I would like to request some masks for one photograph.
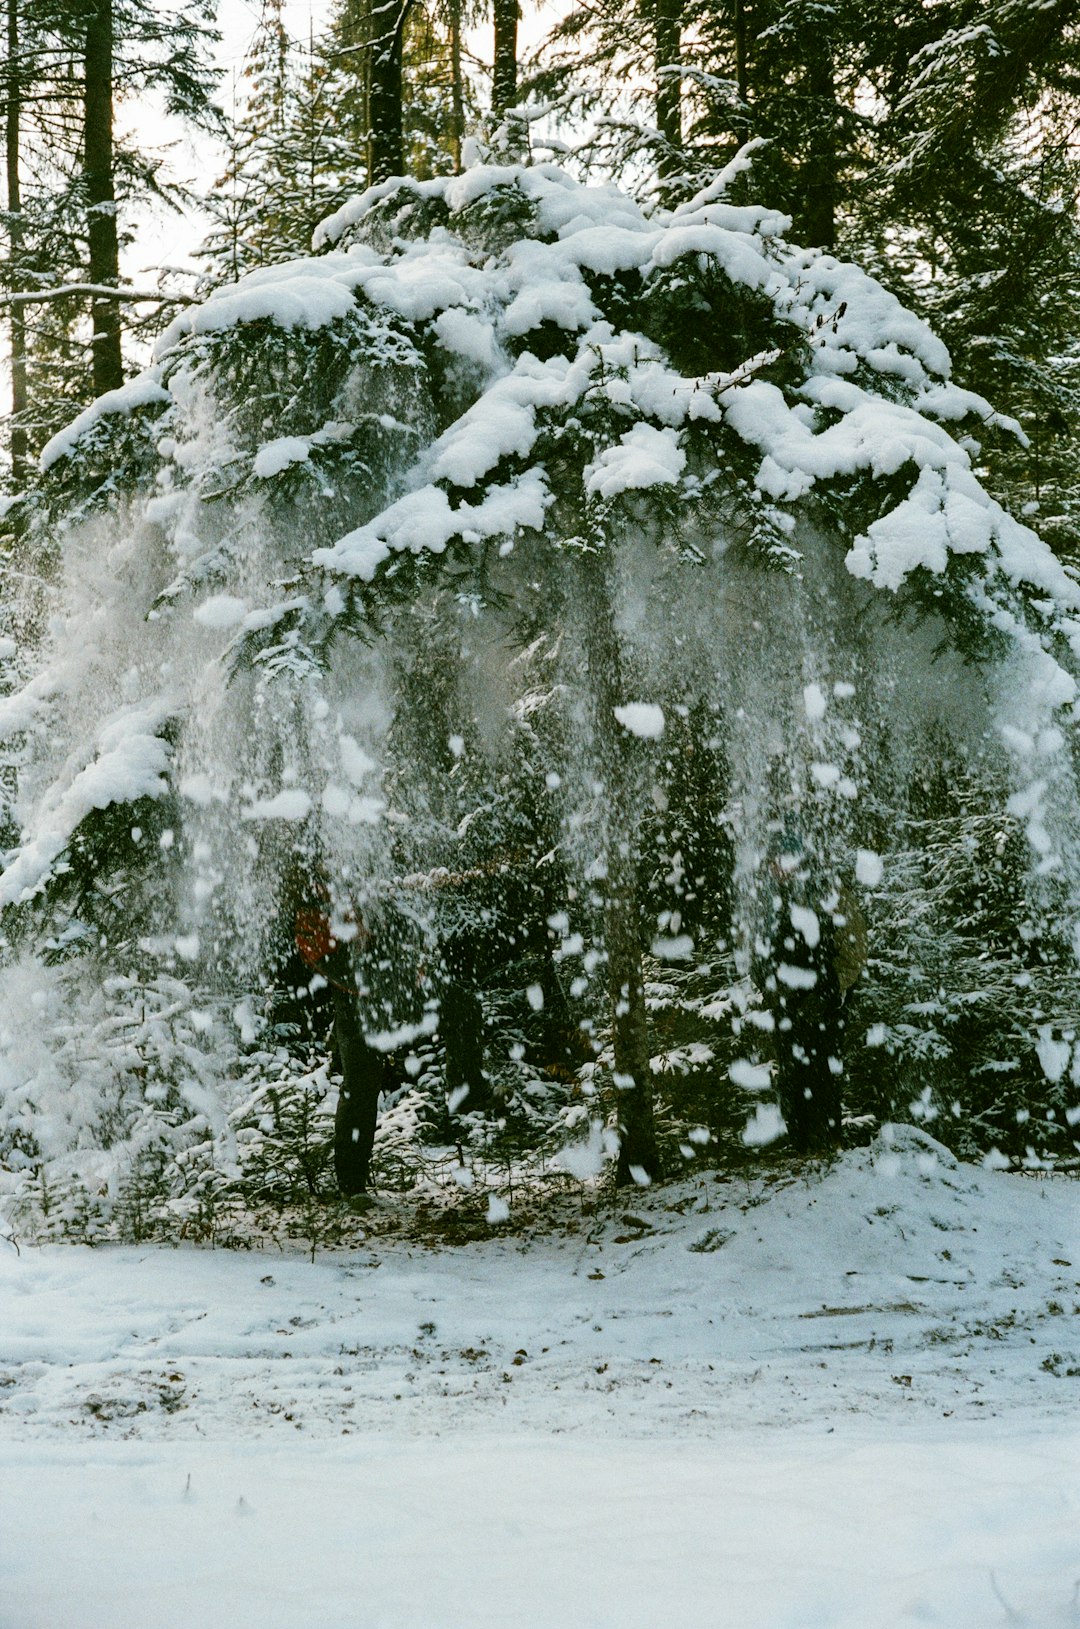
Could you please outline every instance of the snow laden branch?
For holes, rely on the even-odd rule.
[[[0,306],[13,307],[44,304],[80,296],[92,297],[96,301],[104,300],[128,303],[152,303],[160,305],[188,305],[197,303],[197,297],[178,293],[170,294],[157,290],[142,290],[103,284],[72,282],[45,288],[0,295]]]

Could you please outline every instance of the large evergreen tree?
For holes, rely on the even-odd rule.
[[[943,345],[874,280],[826,254],[789,245],[776,212],[732,201],[743,159],[683,206],[649,216],[613,187],[582,187],[556,168],[484,165],[459,177],[376,187],[324,224],[315,256],[252,274],[174,322],[149,373],[98,404],[45,451],[41,538],[64,540],[55,611],[31,681],[5,703],[6,727],[25,739],[18,811],[24,829],[0,880],[10,946],[4,977],[68,1000],[114,973],[140,986],[181,978],[222,1080],[246,1078],[241,1055],[256,992],[290,963],[297,888],[346,947],[368,1045],[406,1051],[417,1071],[465,973],[464,931],[491,932],[499,913],[484,878],[521,876],[518,924],[533,923],[568,978],[569,1016],[594,1051],[579,1082],[598,1160],[611,1113],[623,1181],[658,1172],[648,968],[725,966],[714,913],[684,929],[685,863],[659,874],[652,856],[672,844],[674,786],[661,756],[673,706],[692,701],[725,772],[727,875],[739,965],[752,973],[772,903],[767,858],[793,825],[817,892],[771,938],[774,982],[843,915],[839,885],[853,874],[867,887],[902,861],[879,811],[906,794],[933,731],[1017,826],[1027,934],[1071,966],[1077,861],[1072,832],[1075,585],[1040,542],[987,495],[950,427],[994,424],[989,404],[952,384]],[[48,1059],[23,1069],[4,1122],[30,1162],[104,1136],[122,1149],[142,1111],[126,1073],[121,1113],[100,1082],[41,1133],[69,1067],[39,1034]],[[222,1131],[228,1105],[162,1040],[151,1102]],[[1055,1019],[1028,1019],[1016,984],[1015,1039],[1037,1058]],[[540,972],[520,992],[525,1020],[555,994]],[[763,1080],[749,1025],[735,1081]],[[532,883],[548,831],[559,885]],[[476,886],[475,913],[454,918],[455,889]],[[404,681],[419,636],[433,657]]]

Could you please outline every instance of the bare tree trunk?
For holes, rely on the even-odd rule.
[[[88,205],[89,281],[93,284],[113,286],[119,285],[119,251],[114,180],[113,113],[113,21],[112,0],[94,0],[87,13],[84,65],[85,81],[84,168]],[[120,309],[117,301],[96,299],[92,303],[92,369],[94,390],[97,394],[119,387],[123,381]]]
[[[449,135],[455,173],[460,173],[462,169],[462,144],[465,128],[463,67],[462,62],[462,0],[450,0],[451,114]]]
[[[813,110],[813,132],[805,176],[806,241],[812,246],[833,249],[836,241],[837,159],[837,121],[831,40],[820,26],[811,31],[807,46],[807,60],[809,87]]]
[[[517,98],[517,39],[519,16],[519,0],[493,0],[494,43],[492,91],[492,109],[497,113],[515,105]]]
[[[309,35],[306,91],[303,98],[305,118],[308,122],[306,128],[306,177],[308,201],[306,227],[309,240],[319,222],[321,212],[318,194],[320,117],[320,104],[322,89],[317,77],[313,18],[309,15]]]
[[[642,793],[634,774],[635,742],[619,727],[613,710],[625,701],[618,636],[614,625],[609,561],[603,553],[588,553],[580,555],[578,585],[593,714],[593,726],[608,813],[604,918],[609,993],[612,1015],[615,1074],[619,1108],[620,1147],[616,1175],[619,1186],[632,1181],[634,1171],[642,1171],[650,1179],[659,1175],[659,1158],[655,1138],[649,1040],[643,976],[644,939],[638,885],[637,825]]]
[[[404,172],[403,100],[403,51],[405,26],[413,0],[374,0],[370,14],[369,81],[369,139],[368,172],[369,185],[374,185]]]
[[[661,174],[670,174],[677,168],[679,152],[682,146],[682,100],[681,81],[677,72],[661,74],[660,69],[677,69],[681,64],[681,38],[682,0],[653,0],[655,8],[654,21],[656,64],[657,71],[656,112],[657,124],[665,143],[659,166]]]
[[[734,33],[736,68],[736,79],[739,97],[742,103],[746,103],[748,99],[748,30],[745,0],[735,0]]]
[[[6,37],[8,60],[6,92],[5,141],[6,151],[6,183],[11,290],[15,293],[21,285],[20,261],[23,244],[20,174],[20,110],[18,0],[7,0]],[[25,423],[27,404],[27,353],[25,307],[13,304],[10,317],[10,340],[12,389],[11,472],[14,490],[20,491],[25,483],[28,459],[28,439]]]

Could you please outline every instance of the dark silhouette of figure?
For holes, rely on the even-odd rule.
[[[367,1043],[361,1022],[351,945],[334,939],[329,913],[329,902],[303,905],[296,912],[295,937],[297,949],[306,966],[326,980],[330,990],[334,1024],[334,1035],[342,1079],[335,1116],[334,1170],[340,1192],[350,1198],[367,1192],[381,1093],[389,1085],[387,1056]],[[357,939],[366,933],[362,925],[357,924]]]

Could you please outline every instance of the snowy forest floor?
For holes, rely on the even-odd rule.
[[[774,1164],[755,1175],[714,1173],[603,1203],[592,1217],[555,1206],[545,1232],[512,1220],[486,1239],[442,1247],[397,1232],[311,1259],[296,1251],[0,1246],[0,1629],[458,1629],[462,1625],[536,1629],[876,1629],[933,1624],[953,1629],[1080,1625],[1080,1186],[1065,1178],[1014,1176],[958,1165],[913,1131],[845,1154],[829,1167]]]

